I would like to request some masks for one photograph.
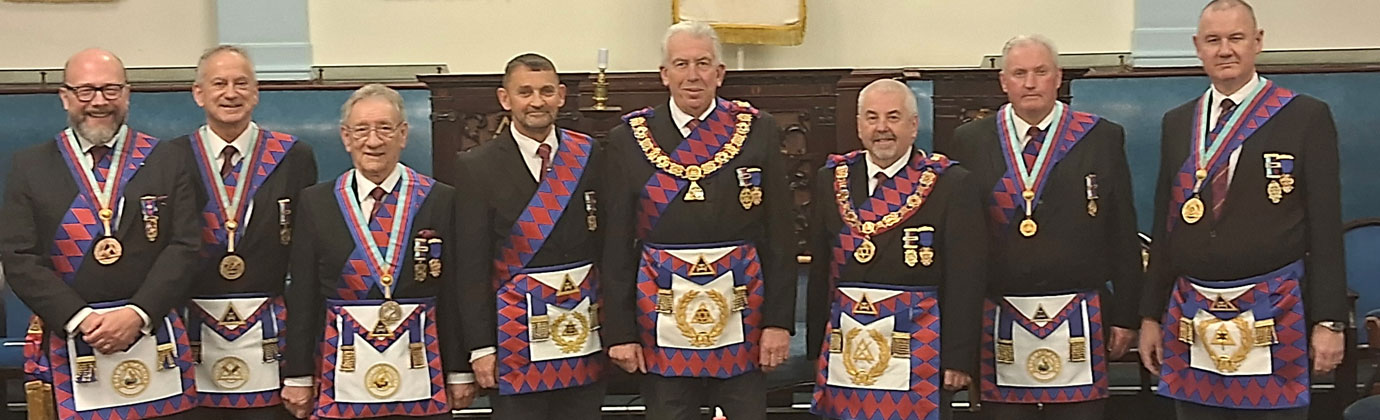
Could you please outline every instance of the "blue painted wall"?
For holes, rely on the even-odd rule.
[[[917,98],[918,109],[918,117],[921,122],[916,134],[915,145],[922,150],[931,151],[933,143],[933,124],[931,123],[934,119],[933,90],[933,81],[909,81],[908,85]]]

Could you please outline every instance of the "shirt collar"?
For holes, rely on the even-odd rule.
[[[1257,85],[1261,82],[1257,73],[1253,73],[1248,82],[1230,96],[1218,90],[1215,85],[1210,85],[1209,89],[1212,99],[1212,108],[1214,116],[1223,100],[1230,99],[1238,106],[1242,106],[1248,95],[1256,89]]]
[[[114,149],[121,147],[123,141],[127,135],[128,128],[127,125],[121,125],[119,129],[115,132],[110,142],[104,144]],[[73,135],[77,138],[78,144],[83,153],[89,153],[91,148],[97,146],[97,144],[81,136],[78,131],[74,129],[70,129]]]
[[[887,167],[883,168],[874,163],[869,154],[864,160],[866,161],[867,172],[869,179],[875,178],[877,173],[883,173],[889,178],[893,177],[902,169],[907,165],[909,160],[915,152],[913,147],[908,147],[902,158],[898,159],[893,163]]]
[[[403,165],[399,162],[393,170],[384,180],[381,184],[376,184],[366,178],[357,170],[354,171],[354,178],[357,197],[361,201],[369,195],[375,187],[380,187],[389,193],[393,192],[399,181],[403,170]]]
[[[1031,126],[1031,125],[1018,116],[1013,115],[1014,125],[1018,136],[1020,136],[1021,143],[1023,144],[1027,141],[1026,134]],[[1052,107],[1050,111],[1038,124],[1034,125],[1043,132],[1048,132],[1053,122],[1054,115],[1055,113]]]
[[[531,138],[521,133],[516,129],[514,124],[509,124],[510,131],[520,152],[525,159],[537,156],[537,150],[541,144],[547,144],[555,151],[558,145],[556,133],[557,128],[553,126],[546,138],[540,141]]]
[[[259,127],[252,120],[245,130],[239,134],[239,136],[232,141],[228,141],[230,145],[234,146],[241,157],[245,157],[259,135]],[[218,157],[221,152],[228,140],[222,138],[207,125],[203,125],[200,129],[200,133],[203,140],[207,142],[208,149]]]
[[[698,116],[692,116],[684,111],[678,106],[673,98],[670,98],[669,107],[672,119],[678,129],[683,128],[690,120],[698,118],[703,123],[714,111],[717,105],[717,98],[715,99],[715,103]]]

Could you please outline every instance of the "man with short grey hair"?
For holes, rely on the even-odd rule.
[[[990,233],[988,289],[983,332],[980,387],[984,418],[1005,420],[1046,419],[1101,419],[1108,394],[1107,362],[1122,356],[1135,338],[1138,280],[1142,270],[1130,178],[1121,126],[1108,120],[1075,110],[1057,100],[1062,77],[1054,44],[1042,35],[1019,35],[1004,44],[1000,84],[1010,101],[993,116],[965,124],[956,130],[954,157],[972,171],[983,187]]]
[[[1140,310],[1142,322],[1139,352],[1145,368],[1161,376],[1157,393],[1173,399],[1179,419],[1307,419],[1312,375],[1330,373],[1342,362],[1349,319],[1343,249],[1337,132],[1328,104],[1258,76],[1255,61],[1263,49],[1264,30],[1260,29],[1251,6],[1243,0],[1213,0],[1202,10],[1193,42],[1211,84],[1199,97],[1164,114],[1150,266]]]
[[[256,420],[291,417],[281,406],[279,368],[282,333],[286,328],[286,309],[282,298],[287,276],[289,250],[298,192],[316,182],[317,166],[311,146],[293,135],[262,129],[251,118],[259,99],[258,84],[250,57],[244,49],[229,44],[208,49],[199,60],[192,95],[206,115],[206,124],[187,136],[172,141],[189,152],[184,158],[197,175],[197,203],[203,225],[202,248],[206,259],[196,274],[192,301],[187,306],[189,338],[198,363],[198,415],[228,419]]]
[[[334,180],[305,188],[300,194],[291,246],[291,283],[286,293],[289,317],[282,397],[288,409],[299,418],[313,417],[336,419],[364,417],[450,419],[452,408],[464,408],[472,401],[476,388],[462,342],[455,262],[454,189],[401,164],[400,155],[407,142],[408,129],[401,94],[387,87],[371,83],[354,92],[343,107],[339,135],[354,167]]]
[[[612,361],[627,372],[648,372],[642,388],[650,419],[699,419],[702,405],[719,406],[734,420],[764,419],[766,406],[764,370],[775,369],[788,358],[797,282],[786,161],[779,151],[780,132],[773,118],[745,102],[731,102],[716,95],[725,75],[715,32],[706,23],[682,22],[670,27],[664,40],[661,79],[670,92],[669,104],[632,112],[608,136],[606,154],[613,176],[605,194],[607,226],[603,270],[607,319],[602,333]]]
[[[865,150],[830,156],[815,176],[810,218],[811,237],[810,300],[812,311],[808,314],[811,332],[807,347],[820,355],[811,412],[827,417],[842,419],[875,418],[932,419],[949,417],[952,392],[968,387],[975,370],[984,282],[987,237],[981,208],[983,192],[968,171],[942,154],[922,152],[914,143],[919,124],[914,95],[903,82],[882,78],[863,88],[859,95],[858,136]]]

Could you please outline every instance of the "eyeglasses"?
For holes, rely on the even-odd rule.
[[[104,98],[111,101],[119,99],[124,93],[124,89],[129,86],[126,84],[110,84],[99,86],[84,85],[80,86],[74,86],[63,84],[61,87],[73,93],[79,101],[86,102],[93,101],[98,90]]]
[[[370,126],[364,125],[352,127],[346,127],[352,139],[357,140],[362,140],[367,138],[371,133],[375,133],[382,139],[388,139],[393,137],[406,123],[396,126],[387,124],[375,126]]]

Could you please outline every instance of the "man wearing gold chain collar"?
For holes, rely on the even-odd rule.
[[[924,418],[937,412],[946,419],[952,392],[969,386],[976,365],[985,274],[984,258],[988,239],[981,206],[983,193],[968,171],[941,154],[927,154],[913,145],[919,121],[914,94],[901,82],[883,78],[861,90],[858,108],[858,135],[866,150],[832,156],[816,177],[811,211],[810,328],[809,350],[820,355],[812,412],[831,418]]]
[[[1252,6],[1241,0],[1213,0],[1202,10],[1193,42],[1211,84],[1199,97],[1164,114],[1154,222],[1154,242],[1140,313],[1143,318],[1139,351],[1145,367],[1161,377],[1157,393],[1175,400],[1178,418],[1213,419],[1302,419],[1308,416],[1312,375],[1331,372],[1341,363],[1349,314],[1345,291],[1337,132],[1327,103],[1293,91],[1257,74],[1255,62],[1263,47],[1264,31],[1259,28]]]
[[[1101,419],[1108,394],[1107,363],[1122,356],[1134,339],[1141,270],[1130,178],[1121,126],[1092,114],[1077,112],[1057,99],[1062,76],[1053,42],[1038,34],[1013,37],[1004,47],[1000,82],[1010,101],[993,116],[968,123],[956,129],[954,156],[979,179],[985,190],[984,200],[991,236],[988,302],[985,306],[981,392],[984,418],[1008,420],[1063,419]]]
[[[662,80],[672,95],[667,105],[632,112],[608,135],[607,155],[613,180],[606,189],[607,225],[603,273],[607,317],[602,332],[612,361],[627,372],[647,372],[642,389],[648,405],[648,419],[698,419],[701,405],[719,406],[734,420],[763,419],[766,409],[764,371],[774,369],[786,360],[792,331],[796,283],[786,159],[779,152],[779,129],[772,117],[744,102],[729,102],[715,95],[725,76],[717,34],[706,23],[681,22],[668,28],[663,44]]]

